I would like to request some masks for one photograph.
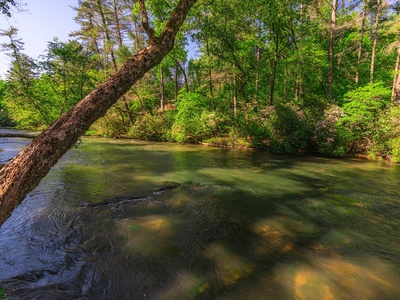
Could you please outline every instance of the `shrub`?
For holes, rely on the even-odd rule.
[[[392,105],[382,112],[379,117],[376,123],[374,135],[374,144],[371,150],[371,156],[375,157],[379,157],[390,160],[396,162],[400,162],[400,107],[397,105]]]
[[[199,142],[216,134],[223,119],[219,113],[211,110],[211,100],[208,98],[197,93],[185,93],[180,95],[177,104],[177,113],[171,129],[171,137],[174,141],[181,142]]]
[[[266,108],[258,113],[248,113],[245,115],[240,113],[237,117],[238,130],[235,135],[241,135],[247,138],[250,142],[251,148],[263,150],[267,150],[273,152],[274,144],[271,133],[273,128],[272,121],[276,111],[274,106],[267,106]]]
[[[273,141],[272,146],[273,144],[275,152],[280,152],[292,154],[298,154],[308,152],[311,142],[313,134],[313,128],[307,121],[307,119],[303,111],[295,107],[288,105],[276,105],[276,112],[272,120],[272,124],[273,128],[271,136]]]
[[[315,136],[314,136],[317,146],[317,152],[323,155],[334,156],[342,156],[346,154],[347,149],[346,142],[345,133],[342,128],[338,125],[339,119],[345,116],[343,111],[340,107],[333,105],[326,107],[324,112],[323,119],[317,122],[315,126]]]
[[[121,117],[118,112],[114,109],[111,109],[107,111],[106,115],[98,120],[90,127],[90,131],[92,132],[96,132],[98,135],[108,137],[118,137],[126,131],[126,129],[123,124],[121,120]]]
[[[345,95],[343,108],[345,116],[341,117],[338,125],[348,132],[349,138],[354,141],[364,138],[371,139],[373,135],[373,128],[375,120],[379,113],[390,100],[391,90],[384,87],[382,83],[377,83],[373,84],[369,84],[365,86],[349,92]]]
[[[376,121],[380,112],[390,100],[391,90],[384,87],[382,83],[374,83],[358,88],[345,94],[343,107],[344,115],[339,120],[336,126],[339,134],[340,142],[347,144],[348,151],[355,153],[360,153],[367,154],[374,145],[373,144]]]
[[[154,141],[167,141],[169,138],[171,128],[175,112],[173,111],[169,111],[165,112],[160,112],[153,115],[149,113],[139,116],[136,121],[134,126],[128,131],[128,136],[136,139]]]

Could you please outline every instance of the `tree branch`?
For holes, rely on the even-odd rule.
[[[142,19],[141,23],[148,36],[150,42],[152,42],[155,38],[155,34],[154,29],[150,26],[148,18],[148,16],[144,0],[138,0],[140,7]]]

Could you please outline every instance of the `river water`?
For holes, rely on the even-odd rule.
[[[82,144],[68,152],[18,208],[0,229],[0,286],[9,299],[305,299],[400,299],[400,194],[399,190],[400,166],[357,159],[331,159],[315,157],[274,156],[252,151],[233,151],[209,147],[95,138],[83,138]],[[0,163],[4,163],[18,152],[29,140],[14,138],[0,140]]]

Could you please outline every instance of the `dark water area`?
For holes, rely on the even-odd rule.
[[[17,209],[0,229],[0,287],[4,289],[8,299],[323,299],[400,299],[400,194],[399,190],[400,166],[357,159],[332,159],[313,157],[274,156],[254,151],[236,151],[198,146],[91,138],[84,138],[82,144],[68,152]],[[14,156],[29,139],[0,139],[0,163]]]

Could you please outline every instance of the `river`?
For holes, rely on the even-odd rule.
[[[270,155],[260,152],[243,150],[238,151],[200,146],[83,137],[82,143],[68,152],[24,201],[0,229],[0,287],[6,294],[7,299],[253,299],[400,299],[400,195],[399,188],[400,166],[358,159],[332,159],[317,157],[295,157]],[[29,140],[17,138],[2,138],[0,142],[0,163],[4,163],[18,152]]]

